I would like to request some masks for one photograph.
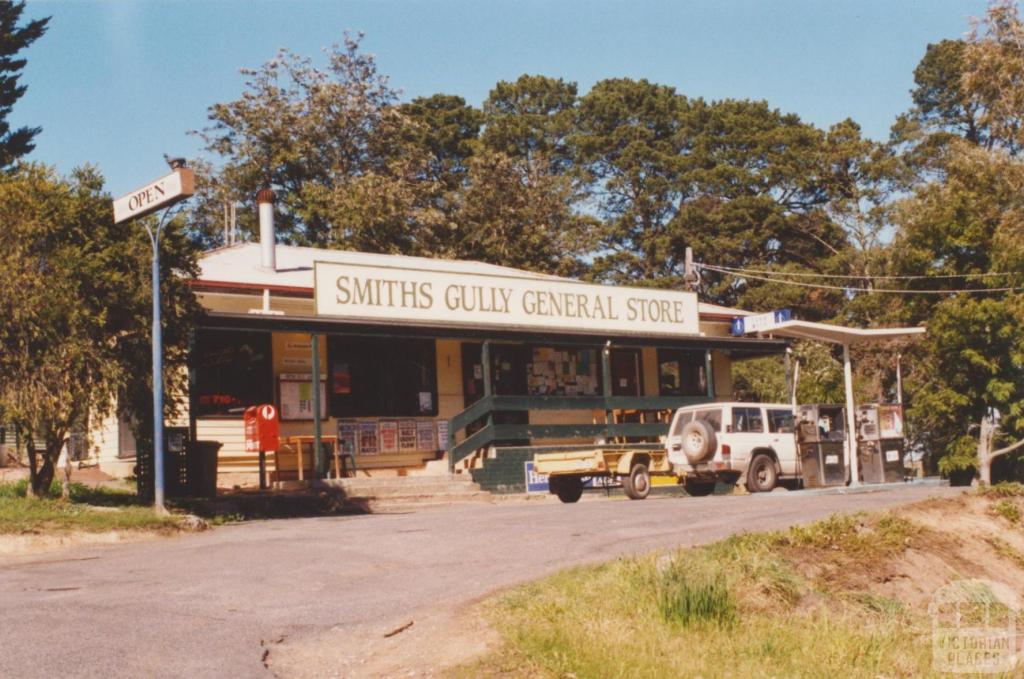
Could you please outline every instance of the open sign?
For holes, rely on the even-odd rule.
[[[245,447],[246,452],[275,451],[279,448],[279,419],[278,412],[275,406],[271,404],[262,404],[247,408],[244,413]]]

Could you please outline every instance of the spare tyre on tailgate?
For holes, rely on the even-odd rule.
[[[685,425],[682,431],[682,449],[688,461],[693,465],[710,459],[714,454],[717,447],[717,441],[715,432],[712,426],[705,420],[693,420]]]

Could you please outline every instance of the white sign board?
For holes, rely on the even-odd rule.
[[[365,320],[522,329],[542,329],[569,332],[603,332],[691,336],[699,334],[697,295],[691,292],[598,285],[566,280],[446,272],[398,267],[383,267],[325,262],[315,262],[315,308],[318,316]]]
[[[188,168],[179,168],[155,181],[113,201],[114,223],[119,223],[125,220],[142,216],[186,198],[194,194],[194,172]]]

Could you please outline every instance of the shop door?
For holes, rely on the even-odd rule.
[[[526,396],[526,348],[518,345],[492,344],[490,348],[491,360],[491,382],[494,395]],[[483,368],[481,360],[482,345],[478,343],[463,343],[461,349],[464,401],[465,407],[468,407],[483,397]],[[525,424],[529,422],[528,411],[496,413],[494,420],[495,424]]]
[[[641,352],[637,349],[612,349],[610,357],[612,392],[612,396],[642,396],[642,373]]]

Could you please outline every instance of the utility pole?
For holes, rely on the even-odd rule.
[[[698,291],[700,283],[700,276],[693,264],[693,253],[691,247],[685,247],[684,273],[683,280],[687,288],[694,292]]]

